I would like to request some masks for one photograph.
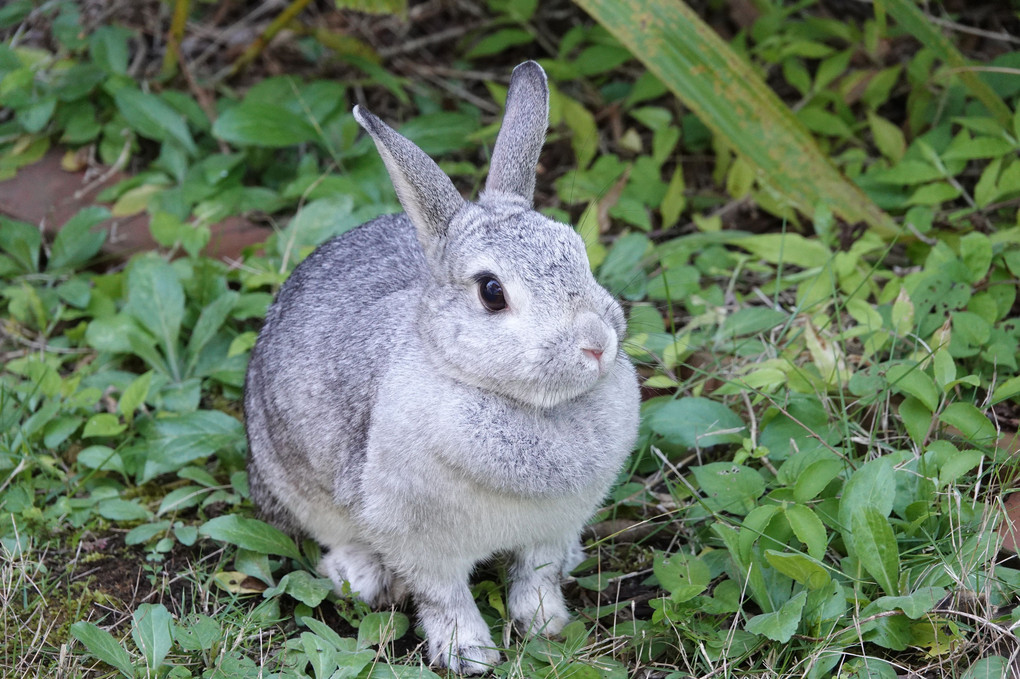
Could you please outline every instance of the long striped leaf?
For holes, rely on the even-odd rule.
[[[946,64],[957,70],[960,79],[974,97],[981,101],[993,116],[1008,129],[1011,129],[1012,114],[1009,108],[994,90],[981,80],[976,72],[971,69],[972,65],[942,32],[932,24],[912,0],[877,0],[879,8],[884,7],[900,26],[937,54]]]
[[[814,138],[752,68],[685,4],[677,0],[574,0],[623,44],[710,128],[755,167],[759,178],[786,197],[797,209],[812,215],[818,205],[827,204],[831,211],[851,223],[863,221],[884,238],[893,238],[901,232],[891,217],[873,203],[857,186],[845,178],[821,151]]]

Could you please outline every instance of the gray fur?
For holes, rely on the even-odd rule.
[[[605,496],[636,439],[639,400],[635,371],[622,350],[623,310],[591,276],[582,240],[572,229],[530,210],[531,196],[517,193],[534,185],[534,171],[547,119],[545,78],[537,63],[516,68],[490,176],[501,178],[475,203],[463,202],[435,164],[409,142],[360,108],[355,115],[377,143],[407,213],[378,218],[321,246],[296,268],[271,307],[251,357],[245,392],[251,495],[270,521],[315,538],[329,550],[318,567],[340,590],[345,580],[367,603],[384,607],[411,593],[427,635],[432,662],[465,673],[480,673],[499,660],[490,633],[471,598],[467,582],[474,565],[499,553],[512,556],[509,614],[524,631],[557,634],[568,619],[558,577],[579,562],[579,533]],[[477,278],[482,272],[496,276],[505,290],[507,309],[493,313],[481,306]]]

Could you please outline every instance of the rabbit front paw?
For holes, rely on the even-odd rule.
[[[519,584],[511,586],[509,605],[510,613],[516,627],[523,634],[540,634],[546,636],[554,636],[559,634],[570,619],[563,597],[558,584],[551,587],[529,586]]]
[[[449,644],[430,642],[430,658],[433,665],[446,667],[454,673],[466,675],[478,675],[488,673],[500,660],[500,654],[494,647],[487,631],[481,638],[471,639],[459,638]]]
[[[317,567],[318,573],[333,580],[335,592],[340,596],[344,596],[344,582],[349,583],[349,591],[373,608],[384,608],[399,604],[407,597],[407,589],[402,580],[382,564],[378,556],[367,547],[355,544],[350,544],[332,548],[320,561]]]

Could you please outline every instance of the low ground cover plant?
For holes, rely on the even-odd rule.
[[[210,5],[146,3],[156,24],[113,2],[107,15],[86,3],[14,1],[0,8],[0,179],[58,148],[70,168],[92,159],[131,174],[46,238],[38,226],[0,216],[0,552],[0,665],[5,676],[430,677],[412,610],[373,611],[332,589],[313,569],[319,546],[284,534],[257,519],[248,497],[240,397],[247,358],[264,311],[287,274],[316,244],[399,207],[371,141],[359,134],[350,106],[364,100],[435,158],[467,195],[481,188],[511,65],[535,57],[550,75],[552,127],[539,167],[537,207],[578,227],[598,280],[627,303],[628,353],[640,367],[644,400],[639,445],[587,537],[589,556],[566,589],[577,616],[558,639],[521,639],[504,625],[506,591],[498,562],[478,571],[472,590],[506,657],[494,676],[1002,677],[1017,672],[1020,572],[1016,554],[1002,548],[1004,507],[1018,481],[1020,206],[1020,57],[1016,16],[991,4],[947,14],[900,0],[874,3],[852,17],[836,16],[826,3],[760,2],[733,18],[738,3],[715,3],[642,28],[643,6],[623,17],[615,3],[488,3],[474,12],[433,2],[374,17],[311,6],[243,65],[225,58],[217,40],[273,20],[268,3],[217,11]],[[265,243],[227,261],[203,255],[218,220],[238,215],[267,224]],[[121,262],[104,256],[108,219],[145,213],[158,248]],[[654,46],[697,40],[712,48],[706,71]],[[173,8],[188,17],[177,60],[163,61]],[[762,110],[725,126],[710,111],[756,103]],[[735,124],[752,118],[776,125],[774,138]],[[824,167],[831,183],[821,192],[801,186]],[[730,63],[747,87],[725,87]],[[632,41],[641,29],[650,37],[644,50]]]

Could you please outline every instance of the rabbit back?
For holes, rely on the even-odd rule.
[[[299,265],[278,292],[252,353],[245,386],[245,406],[249,444],[249,482],[253,499],[267,518],[296,533],[304,522],[295,517],[295,499],[304,498],[301,504],[350,505],[357,499],[360,471],[364,461],[370,415],[377,398],[379,373],[385,371],[394,352],[393,343],[403,336],[424,272],[424,258],[412,225],[404,215],[385,215],[323,244]]]

